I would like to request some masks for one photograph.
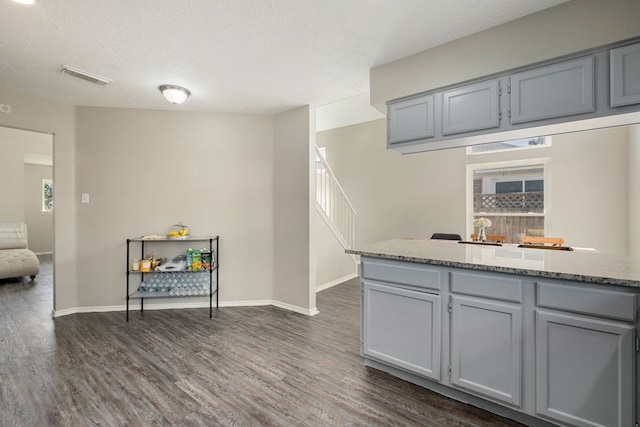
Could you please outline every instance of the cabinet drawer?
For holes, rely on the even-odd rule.
[[[522,280],[512,277],[489,273],[473,273],[451,272],[451,291],[455,293],[463,294],[514,302],[522,302]]]
[[[573,286],[551,283],[537,282],[537,305],[543,307],[615,319],[619,319],[632,322],[636,320],[636,295],[607,289],[599,289],[580,286]]]
[[[413,263],[402,262],[398,261],[373,260],[363,260],[362,265],[362,270],[364,278],[394,283],[410,285],[425,288],[437,290],[441,290],[441,283],[442,271],[436,268]]]

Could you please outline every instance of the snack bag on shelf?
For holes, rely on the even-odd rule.
[[[211,268],[211,254],[210,249],[206,248],[202,250],[202,268],[207,270]]]
[[[191,253],[191,270],[201,270],[202,268],[202,251],[198,249],[193,249]]]

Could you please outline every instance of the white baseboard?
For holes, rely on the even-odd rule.
[[[313,316],[319,313],[316,307],[310,308],[312,309],[307,309],[300,307],[277,301],[271,301],[271,305],[287,310],[295,312],[301,314],[309,316]]]
[[[287,310],[308,316],[312,316],[320,312],[316,308],[308,309],[273,300],[255,300],[251,301],[230,301],[220,302],[219,307],[237,307],[260,306],[272,305]],[[114,306],[101,306],[79,307],[52,311],[52,317],[55,318],[73,314],[84,313],[113,312],[122,312],[126,311],[126,305],[118,305]],[[144,311],[174,309],[197,308],[209,308],[209,301],[184,301],[182,302],[159,303],[157,302],[151,303],[147,302],[144,307]],[[140,309],[140,303],[136,301],[128,306],[131,311],[136,311]]]
[[[342,283],[348,280],[350,280],[356,277],[358,277],[358,273],[356,272],[343,277],[324,284],[317,286],[316,287],[316,293],[334,286]]]

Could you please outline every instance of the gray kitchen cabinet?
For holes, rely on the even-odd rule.
[[[387,102],[387,148],[402,154],[461,147],[527,136],[536,128],[555,127],[563,123],[582,121],[585,129],[600,127],[602,122],[592,119],[620,115],[622,124],[636,123],[637,119],[628,113],[640,111],[640,37],[546,61],[504,71],[470,81],[433,90]]]
[[[447,266],[421,263],[361,255],[361,339],[361,350],[366,364],[451,397],[483,407],[533,426],[635,426],[640,414],[637,401],[640,391],[637,365],[640,360],[640,338],[636,335],[640,329],[640,292],[637,288],[576,281],[566,281]],[[399,256],[395,245],[391,256]]]
[[[535,314],[536,318],[536,410],[538,415],[570,426],[616,426],[621,427],[634,425],[634,326],[623,323],[537,309]]]
[[[434,103],[434,95],[423,95],[388,105],[388,144],[395,144],[435,137]]]
[[[451,90],[443,91],[442,96],[442,135],[449,135],[481,130],[498,128],[500,124],[500,110],[499,93],[500,89],[499,80],[494,79],[460,87]]]
[[[517,407],[521,407],[522,381],[522,308],[516,304],[471,297],[452,295],[451,300],[451,382],[453,386],[459,387]]]
[[[510,120],[512,124],[524,123],[594,112],[595,108],[595,100],[594,59],[592,55],[582,58],[551,64],[512,74],[510,78],[510,85],[511,95]]]
[[[611,107],[617,107],[640,103],[640,42],[610,50],[610,103]]]
[[[362,354],[436,381],[440,381],[441,323],[441,300],[440,295],[364,280],[362,287]]]

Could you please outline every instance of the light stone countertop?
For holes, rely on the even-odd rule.
[[[565,251],[525,248],[519,248],[511,246],[487,246],[471,244],[460,244],[456,242],[424,239],[394,239],[363,246],[345,251],[351,254],[369,257],[461,268],[564,280],[640,288],[640,257],[599,253],[595,252]]]

